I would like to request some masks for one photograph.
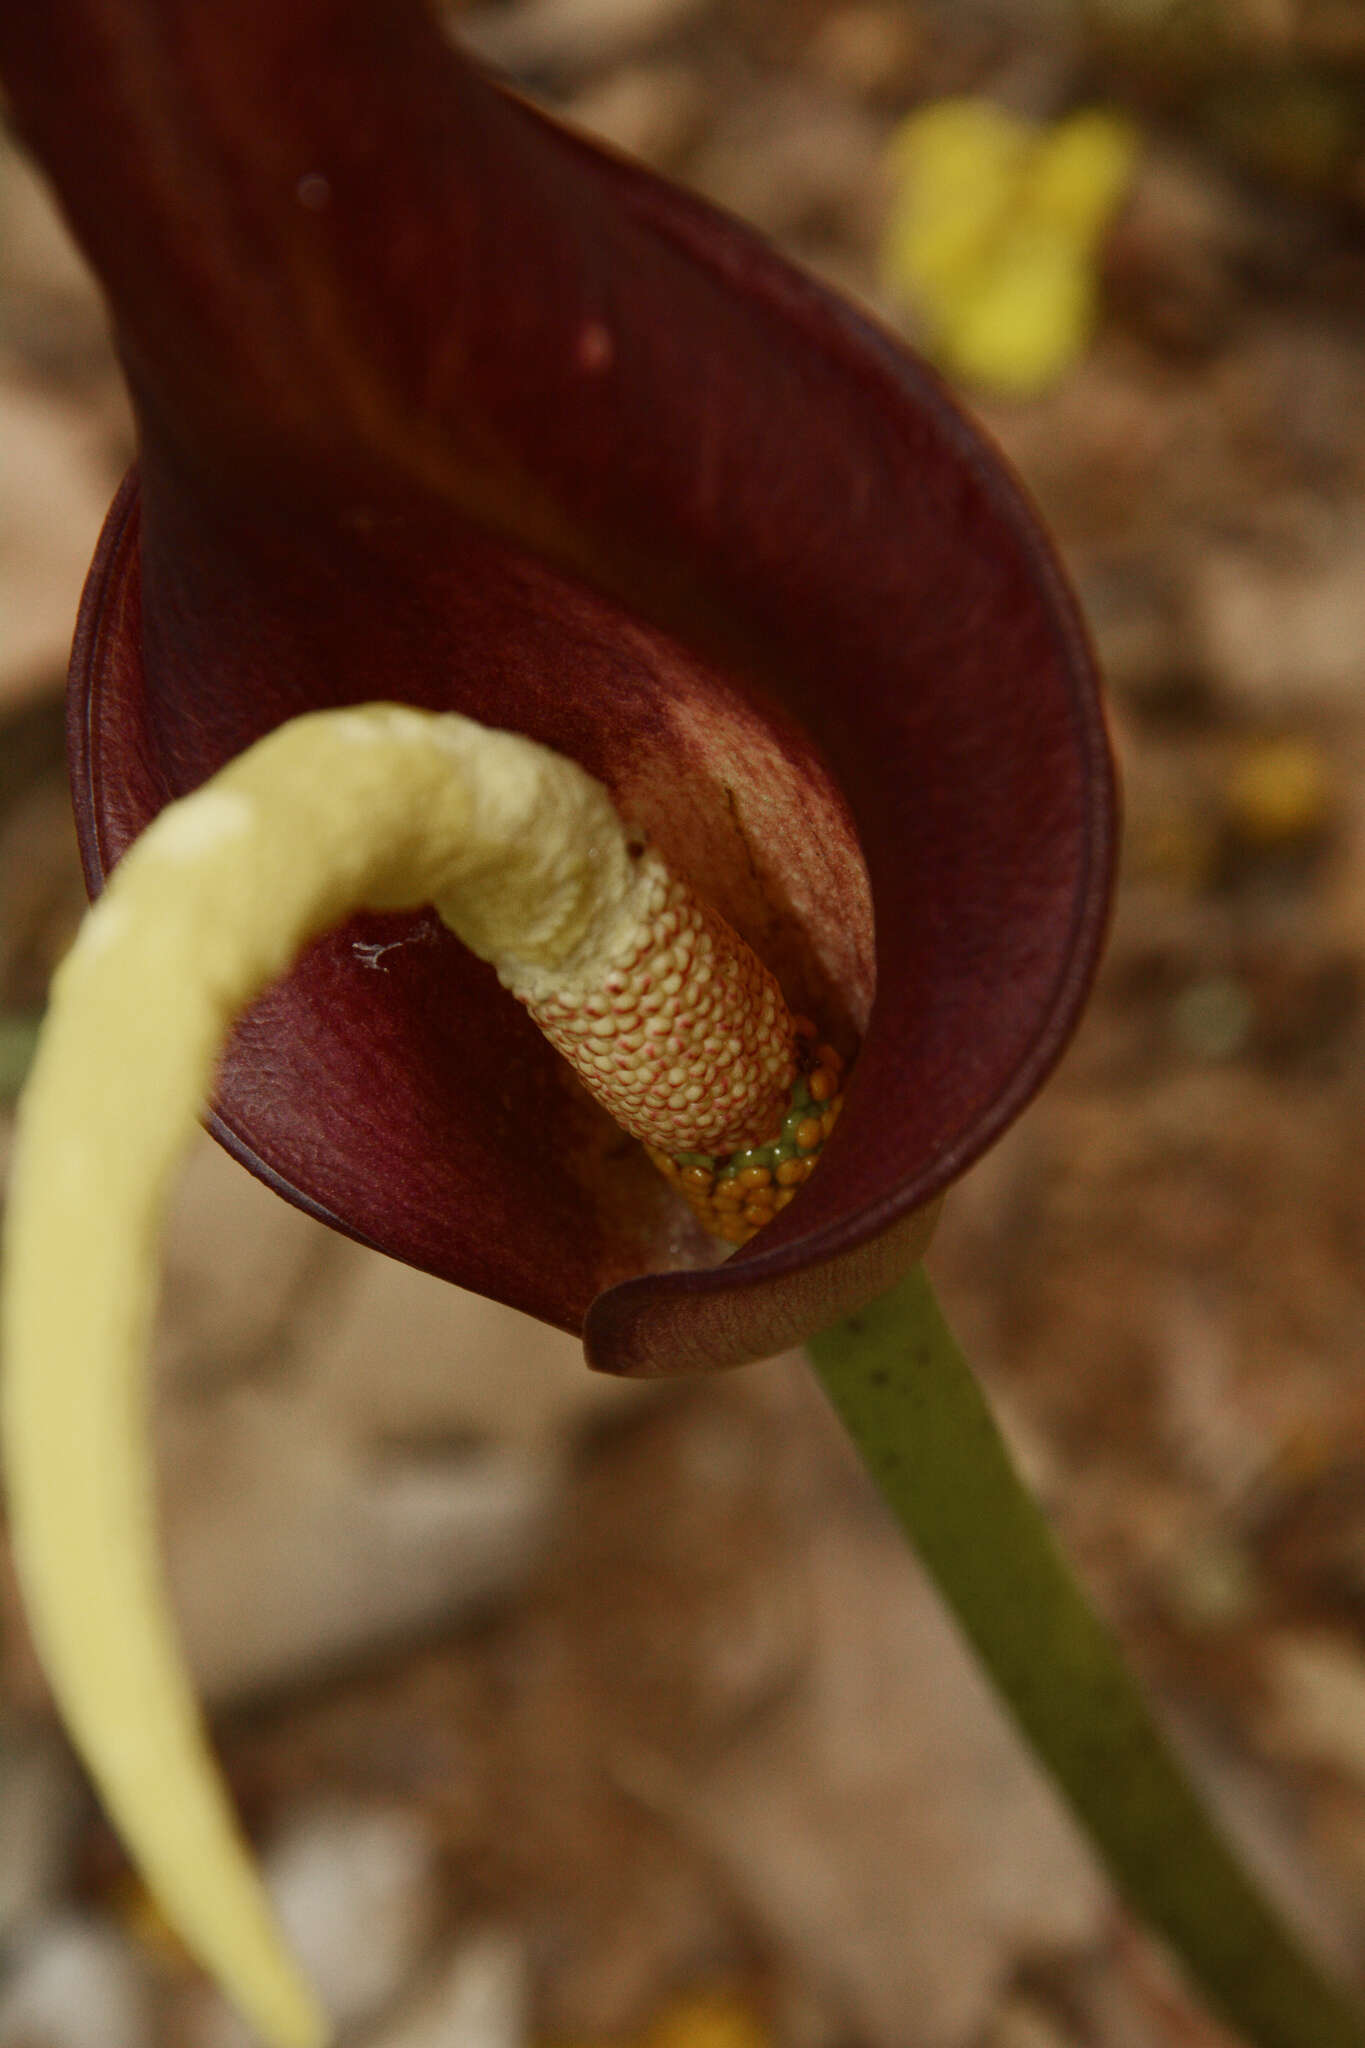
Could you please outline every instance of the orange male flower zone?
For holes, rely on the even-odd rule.
[[[538,1025],[621,1126],[644,1143],[651,1160],[680,1193],[707,1233],[736,1245],[745,1243],[791,1201],[812,1170],[840,1112],[843,1061],[807,1018],[791,1016],[776,981],[734,929],[649,849],[642,856],[641,920],[596,988],[562,986],[540,1000],[522,997]]]

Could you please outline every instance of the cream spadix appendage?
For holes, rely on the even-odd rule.
[[[61,1709],[113,1817],[169,1919],[268,2040],[292,2048],[322,2041],[328,2024],[285,1949],[210,1754],[170,1621],[155,1539],[144,1369],[156,1296],[156,1243],[173,1173],[209,1094],[223,1041],[236,1014],[286,970],[307,941],[358,908],[397,909],[429,903],[529,1006],[624,1126],[666,1151],[716,1146],[770,1127],[796,1071],[793,1029],[775,985],[731,930],[626,834],[601,785],[544,747],[464,721],[383,705],[309,715],[275,731],[192,796],[167,808],[124,858],[61,968],[19,1121],[8,1209],[3,1282],[4,1442],[13,1543],[36,1639]]]

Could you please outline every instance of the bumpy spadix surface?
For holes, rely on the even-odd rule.
[[[458,717],[373,706],[308,716],[281,727],[194,795],[166,808],[124,858],[63,966],[21,1116],[9,1207],[4,1276],[4,1437],[15,1548],[38,1643],[64,1715],[115,1819],[170,1919],[271,2041],[294,2048],[322,2040],[327,2024],[284,1951],[209,1753],[166,1610],[155,1545],[143,1375],[155,1298],[156,1241],[171,1177],[209,1093],[224,1038],[239,1010],[288,969],[304,943],[357,908],[402,909],[432,901],[445,920],[547,1016],[607,1103],[628,1083],[633,1126],[657,1144],[712,1142],[770,1118],[794,1070],[792,1027],[775,984],[729,930],[627,836],[600,784],[550,750]],[[605,1044],[602,1073],[582,1053]]]
[[[780,1119],[796,1065],[791,1021],[779,985],[751,950],[651,849],[642,855],[621,934],[606,957],[601,949],[572,975],[537,976],[541,997],[506,971],[501,978],[523,999],[547,1036],[626,1130],[663,1152],[727,1152],[769,1135]]]

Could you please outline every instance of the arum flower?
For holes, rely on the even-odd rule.
[[[73,664],[71,721],[78,827],[93,889],[155,812],[292,714],[383,697],[520,731],[579,761],[778,976],[789,1003],[855,1064],[839,1133],[802,1197],[723,1265],[642,1156],[584,1096],[488,972],[427,917],[363,922],[321,942],[241,1026],[220,1076],[213,1127],[233,1152],[291,1200],[381,1250],[575,1331],[605,1369],[651,1373],[735,1363],[791,1344],[877,1291],[918,1255],[925,1211],[1025,1103],[1064,1045],[1091,977],[1104,923],[1113,847],[1113,791],[1088,652],[1049,546],[1011,477],[925,369],[731,221],[553,126],[464,65],[417,2],[58,0],[50,10],[8,9],[0,50],[17,115],[107,286],[140,420],[140,466],[112,512],[90,581]]]
[[[919,1277],[886,1292],[914,1264],[934,1200],[1023,1107],[1074,1024],[1098,954],[1112,868],[1113,792],[1086,640],[1048,545],[1001,462],[927,370],[718,214],[542,120],[448,48],[420,0],[49,0],[0,10],[0,69],[24,130],[108,291],[141,431],[87,588],[71,672],[76,810],[92,890],[122,863],[63,974],[52,1061],[111,957],[149,968],[112,975],[149,1071],[176,956],[198,967],[176,1053],[158,1078],[179,1103],[198,1098],[223,1012],[304,955],[255,1002],[217,1074],[218,1135],[282,1194],[364,1242],[582,1333],[596,1364],[651,1374],[736,1364],[827,1329],[813,1349],[843,1415],[1041,1752],[1133,1893],[1176,1940],[1225,2007],[1277,2044],[1360,2044],[1360,2030],[1267,1914],[1190,1794],[1012,1475]],[[156,1578],[132,1381],[107,1366],[83,1375],[77,1286],[34,1289],[54,1232],[11,1223],[6,1438],[19,1557],[56,1688],[136,1852],[198,1946],[268,2035],[312,2043],[324,2023],[283,1952],[212,1770]],[[509,805],[496,860],[524,851],[549,903],[633,904],[644,947],[692,949],[746,991],[742,1095],[700,1131],[650,1122],[632,1068],[590,1096],[532,1018],[568,1045],[573,1012],[552,932],[548,984],[526,971],[537,888],[518,885],[521,921],[510,959],[482,851],[447,902],[484,785],[423,781],[435,755],[470,744],[553,760],[572,818],[554,842]],[[820,1104],[820,1163],[723,1263],[684,1200],[693,1142],[731,1149]],[[88,1209],[100,1193],[78,1135],[42,1144],[47,1105],[41,1055],[20,1154],[38,1181]],[[96,1274],[121,1342],[148,1313],[147,1277],[109,1247]],[[421,729],[408,816],[355,763]],[[118,1112],[158,1188],[169,1170],[134,1099]],[[136,916],[169,861],[203,886],[169,892],[165,927]],[[33,1300],[68,1334],[45,1390]],[[72,1088],[77,1124],[105,1113],[95,1066]],[[587,948],[634,1003],[633,954]],[[668,1077],[661,1112],[691,1115],[690,1088]],[[699,1098],[713,1114],[724,1086],[711,1073]]]
[[[17,115],[107,288],[139,422],[140,461],[108,518],[72,657],[71,734],[76,815],[92,892],[129,856],[71,961],[19,1149],[36,1186],[123,1218],[123,1194],[80,1140],[114,1092],[82,1017],[119,1017],[137,1049],[113,1160],[159,1191],[174,1159],[151,1090],[188,1110],[209,1079],[221,1017],[313,941],[241,1021],[217,1076],[214,1129],[288,1198],[379,1249],[575,1330],[604,1368],[646,1374],[733,1364],[794,1343],[884,1289],[923,1249],[932,1204],[1038,1086],[1074,1022],[1098,953],[1112,868],[1112,782],[1088,649],[1046,540],[1012,479],[927,371],[728,220],[549,124],[462,64],[417,0],[61,0],[0,19],[0,61]],[[158,1594],[129,1376],[91,1372],[82,1294],[48,1272],[40,1198],[10,1228],[8,1444],[19,1551],[55,1683],[107,1797],[178,1921],[275,2039],[315,2039],[318,2018],[278,1946],[208,1762]],[[724,1060],[665,1080],[694,1125],[661,1128],[620,1071],[595,1102],[572,1072],[574,1005],[526,971],[525,918],[509,940],[475,890],[446,910],[443,865],[497,744],[488,727],[591,776],[558,849],[535,806],[502,805],[496,859],[523,834],[545,894],[593,868],[637,885],[614,816],[649,845],[643,943],[693,937],[749,1004],[721,1021]],[[375,816],[390,799],[359,784],[335,819],[294,767],[338,730],[306,716],[380,700],[387,746],[400,711],[459,715],[444,735],[481,733],[471,796],[412,778],[409,797],[435,850],[394,881]],[[88,1277],[114,1308],[110,1356],[135,1359],[147,1311],[145,1251],[109,1226]],[[745,1221],[725,1210],[714,1156],[772,1136],[772,1163],[743,1168],[772,1193]],[[150,924],[137,906],[226,845],[229,856]],[[253,877],[279,929],[251,950]],[[747,1062],[756,1088],[716,1117],[716,1095]],[[351,771],[333,756],[312,775],[334,797]],[[725,1262],[683,1197],[739,1246]],[[326,914],[360,901],[369,911],[330,933]]]

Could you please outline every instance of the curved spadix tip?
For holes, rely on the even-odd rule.
[[[373,706],[312,715],[275,730],[196,793],[163,810],[122,861],[58,974],[38,1055],[21,1107],[3,1255],[4,1449],[15,1552],[37,1643],[63,1715],[118,1827],[170,1922],[276,2048],[319,2048],[329,2024],[288,1955],[211,1755],[170,1616],[157,1554],[145,1373],[155,1299],[157,1240],[172,1177],[204,1104],[232,1021],[316,934],[363,905],[479,905],[484,929],[513,934],[524,957],[533,936],[548,959],[603,921],[592,909],[616,873],[609,861],[568,858],[586,816],[600,857],[605,797],[584,771],[528,741],[402,707]]]
[[[277,2048],[314,2048],[327,2023],[287,1956],[206,1743],[158,1572],[144,1375],[154,1306],[157,1239],[172,1176],[236,1016],[320,932],[363,906],[407,908],[427,902],[501,967],[509,953],[534,991],[524,998],[586,1029],[588,1046],[616,1045],[624,962],[646,961],[656,1009],[607,1056],[569,1038],[587,1083],[609,1104],[639,1066],[645,1082],[662,1063],[625,1057],[662,1017],[669,1053],[711,1080],[706,1027],[756,1031],[787,1057],[772,1014],[781,994],[726,927],[683,918],[662,864],[643,861],[601,787],[574,763],[521,737],[398,705],[313,713],[276,729],[192,795],[164,809],[124,858],[62,968],[22,1113],[5,1250],[5,1440],[16,1551],[40,1649],[65,1718],[115,1820],[168,1917]],[[659,1003],[696,952],[693,1031]]]

